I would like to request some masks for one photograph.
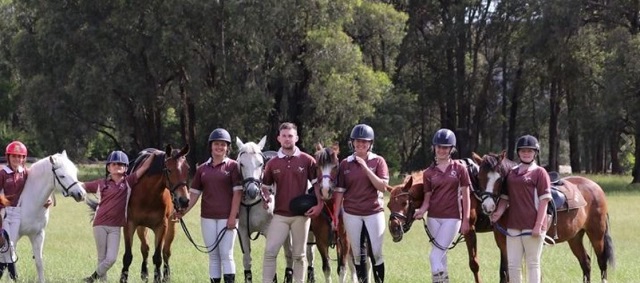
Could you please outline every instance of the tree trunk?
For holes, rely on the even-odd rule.
[[[581,172],[580,156],[579,131],[579,123],[574,98],[573,91],[568,91],[566,98],[567,102],[568,120],[568,125],[569,155],[570,163],[572,171],[577,173]]]
[[[558,163],[557,159],[558,155],[558,124],[560,108],[561,99],[560,96],[560,84],[558,79],[551,79],[549,103],[550,108],[549,131],[548,161],[546,167],[549,171],[558,171]]]

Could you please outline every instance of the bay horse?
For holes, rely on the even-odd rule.
[[[77,176],[78,170],[74,163],[69,159],[65,151],[64,151],[39,160],[31,165],[26,182],[18,203],[20,210],[20,225],[17,239],[13,239],[13,242],[17,244],[18,240],[23,236],[27,236],[30,240],[34,259],[38,276],[38,282],[45,282],[43,259],[43,248],[45,237],[45,229],[48,223],[49,215],[49,209],[42,206],[52,194],[57,187],[65,197],[72,196],[77,203],[85,199],[86,193],[84,189],[79,183]]]
[[[347,276],[345,267],[348,263],[352,274],[351,282],[357,282],[357,278],[353,261],[349,260],[351,252],[350,246],[342,219],[342,215],[334,215],[334,206],[337,205],[333,196],[339,162],[338,156],[339,152],[339,145],[336,143],[329,147],[325,148],[320,144],[316,144],[316,151],[314,155],[317,165],[319,178],[317,183],[320,187],[321,197],[324,203],[324,207],[322,213],[318,216],[311,219],[310,229],[315,239],[315,243],[322,260],[322,266],[325,282],[331,282],[330,274],[331,270],[329,263],[329,247],[335,246],[337,258],[337,269],[339,282],[346,282]],[[307,252],[307,257],[309,261],[308,274],[308,282],[315,282],[315,278],[313,264],[313,252],[310,248]],[[338,223],[338,227],[334,228],[336,222]]]
[[[415,210],[419,208],[424,200],[423,185],[423,171],[418,171],[406,176],[402,183],[391,188],[389,200],[387,207],[390,211],[389,222],[388,224],[390,233],[394,242],[400,242],[404,234],[409,231],[413,223]],[[496,243],[499,247],[506,245],[506,240],[504,236],[495,230],[490,221],[488,216],[482,213],[478,213],[481,200],[481,196],[478,190],[478,179],[479,165],[469,158],[456,160],[466,166],[471,180],[470,193],[470,229],[466,234],[462,235],[467,249],[469,260],[469,267],[473,274],[474,278],[474,282],[478,283],[482,282],[479,272],[480,268],[479,264],[477,242],[477,237],[476,233],[493,232]],[[506,253],[500,253],[500,282],[504,283],[508,282],[507,275],[507,262]],[[452,248],[463,238],[458,238],[450,248]],[[425,232],[429,233],[426,229],[425,224]]]
[[[562,207],[559,202],[555,204],[555,198],[550,203],[556,206],[555,218],[549,226],[547,233],[554,237],[555,243],[568,242],[572,252],[577,259],[583,272],[583,282],[591,282],[591,260],[583,244],[583,238],[586,234],[595,252],[599,268],[602,282],[607,282],[607,265],[614,265],[614,249],[609,230],[608,211],[605,193],[599,185],[590,179],[580,176],[567,176],[552,184],[552,196],[557,189],[560,194],[564,196],[566,201],[566,207]],[[480,188],[486,196],[482,202],[482,209],[486,214],[490,214],[495,210],[499,195],[506,190],[506,179],[511,169],[515,167],[517,163],[507,158],[505,150],[500,154],[489,153],[481,157],[473,152],[473,159],[480,164],[479,176]],[[507,249],[505,245],[502,249]]]
[[[273,193],[269,195],[270,200],[267,205],[267,209],[262,208],[266,197],[262,193],[262,178],[264,167],[267,161],[267,157],[273,157],[278,153],[274,152],[264,153],[262,151],[266,142],[266,135],[258,143],[252,142],[243,143],[241,139],[236,136],[236,144],[238,151],[237,161],[243,179],[242,183],[243,191],[239,216],[238,235],[243,256],[243,263],[245,283],[251,283],[253,278],[252,273],[251,240],[255,240],[261,235],[266,236],[269,225],[273,217],[274,203],[274,198]],[[283,246],[286,259],[287,269],[285,273],[285,282],[291,282],[293,271],[293,262],[291,254],[291,243],[288,238]],[[273,281],[277,283],[277,274]]]
[[[123,257],[123,265],[120,279],[121,283],[128,282],[128,272],[133,258],[132,251],[133,234],[136,232],[141,241],[142,264],[141,269],[141,277],[144,282],[148,281],[147,259],[149,251],[149,246],[146,239],[147,227],[155,233],[155,250],[152,259],[155,266],[154,273],[154,283],[170,281],[170,271],[169,260],[171,253],[171,245],[175,235],[175,222],[171,218],[174,210],[181,211],[187,208],[189,201],[188,183],[189,167],[185,157],[189,151],[188,144],[179,150],[167,145],[164,151],[152,148],[143,150],[129,170],[134,171],[137,165],[150,156],[154,154],[154,160],[147,171],[131,189],[127,211],[127,223],[124,229],[124,235],[125,251]],[[164,262],[163,273],[159,269]]]

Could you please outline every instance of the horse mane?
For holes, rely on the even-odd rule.
[[[158,149],[152,148],[148,148],[141,151],[138,156],[130,167],[127,173],[130,174],[136,170],[142,162],[152,155],[156,156],[151,164],[145,174],[154,175],[163,173],[164,167],[164,161],[166,154],[165,152]],[[174,153],[172,155],[176,154],[174,149]]]
[[[51,163],[49,162],[48,157],[46,157],[38,160],[29,167],[29,174],[40,175],[46,172],[44,171],[46,170],[50,170],[51,166]]]
[[[320,150],[315,153],[314,156],[315,159],[318,167],[323,167],[326,165],[331,165],[333,162],[333,155],[334,153],[332,149],[327,147]]]

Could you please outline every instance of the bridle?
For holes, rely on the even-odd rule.
[[[415,206],[414,206],[411,194],[408,192],[402,192],[393,198],[395,199],[405,195],[408,197],[407,216],[400,212],[391,212],[389,218],[391,220],[395,220],[403,224],[401,226],[404,234],[409,231],[414,221]]]
[[[168,158],[164,158],[163,167],[162,171],[168,188],[170,188],[170,192],[173,206],[177,210],[179,204],[176,195],[175,191],[180,187],[184,186],[188,186],[188,182],[185,180],[180,181],[175,184],[172,183],[170,176],[171,170],[167,167],[166,163]],[[177,158],[176,157],[176,162],[178,162]],[[166,157],[166,153],[165,156]]]
[[[62,183],[61,179],[65,178],[67,176],[59,176],[56,172],[56,170],[61,168],[62,167],[55,163],[52,157],[50,157],[49,160],[51,162],[52,168],[52,172],[54,180],[55,181],[61,186],[63,196],[66,197],[69,195],[69,190],[73,187],[79,184],[79,181],[75,181],[68,186],[66,186]]]
[[[261,198],[250,204],[241,204],[244,206],[248,206],[250,207],[260,202],[259,200],[266,201],[267,197],[263,194],[262,189],[262,178],[264,167],[265,166],[264,161],[267,160],[266,156],[261,152],[255,154],[258,154],[262,157],[263,161],[261,173],[259,178],[252,177],[243,178],[242,182],[243,192],[244,193],[246,192],[251,184],[255,185],[259,189]],[[242,155],[247,153],[243,151],[238,154],[238,161]],[[243,165],[239,162],[238,165],[240,167]],[[239,168],[241,172],[241,174],[243,169]]]

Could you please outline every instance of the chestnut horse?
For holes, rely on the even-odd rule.
[[[404,233],[408,232],[413,223],[415,210],[419,208],[424,200],[423,185],[423,171],[413,173],[405,178],[402,184],[397,185],[392,188],[387,206],[390,212],[389,222],[388,226],[394,242],[398,242],[402,240]],[[468,158],[457,161],[466,165],[472,184],[471,188],[470,217],[469,221],[471,229],[464,236],[469,258],[469,266],[473,274],[475,283],[482,282],[479,273],[479,264],[477,250],[477,238],[476,233],[493,232],[497,246],[504,246],[506,242],[505,237],[494,229],[486,215],[479,213],[480,195],[477,188],[478,181],[477,177],[479,168],[477,164]],[[507,262],[505,253],[500,253],[500,282],[503,283],[507,282]]]
[[[553,237],[556,243],[567,242],[579,262],[583,272],[583,282],[591,282],[591,260],[583,244],[583,238],[586,234],[595,252],[601,274],[602,283],[607,281],[607,267],[614,264],[614,255],[613,244],[609,230],[607,202],[604,192],[598,184],[589,179],[579,176],[570,176],[561,179],[553,185],[552,191],[558,189],[566,198],[568,206],[564,208],[557,204],[556,219],[549,226],[547,234]],[[507,158],[505,150],[500,154],[488,154],[481,157],[474,153],[473,159],[480,164],[479,176],[480,188],[486,196],[482,202],[482,208],[485,213],[490,214],[495,210],[499,195],[506,190],[506,177],[517,164]],[[500,248],[506,249],[506,245]]]
[[[315,239],[315,243],[322,259],[322,266],[325,282],[331,282],[330,274],[331,270],[329,263],[329,247],[335,246],[336,250],[338,267],[339,282],[346,282],[346,271],[345,267],[348,262],[352,276],[351,282],[357,282],[355,267],[353,261],[349,260],[350,250],[350,245],[346,233],[342,219],[342,215],[334,215],[334,210],[335,202],[333,196],[339,162],[338,156],[339,152],[339,145],[335,144],[329,148],[323,148],[322,144],[317,144],[314,156],[317,163],[318,173],[318,184],[321,190],[321,197],[324,202],[324,209],[320,215],[311,219],[310,229]],[[313,251],[307,250],[307,256],[309,260],[308,275],[308,282],[315,282],[313,263]],[[337,231],[333,228],[336,221],[338,224]]]
[[[142,151],[130,170],[135,170],[136,165],[153,153],[154,159],[150,167],[146,172],[131,189],[127,211],[127,223],[124,229],[124,235],[125,251],[123,257],[123,266],[120,279],[121,283],[128,282],[128,271],[132,261],[132,247],[133,235],[136,230],[141,242],[141,251],[143,259],[141,270],[141,277],[145,282],[148,278],[147,261],[149,249],[146,238],[147,228],[153,230],[155,237],[155,251],[152,259],[155,266],[154,273],[154,282],[169,281],[170,275],[169,258],[171,254],[171,246],[175,233],[175,222],[170,218],[174,210],[183,210],[188,206],[189,200],[188,184],[189,166],[184,156],[190,151],[187,144],[181,150],[173,149],[169,144],[163,152],[157,149],[147,149]],[[163,273],[159,270],[164,261],[164,268]]]

